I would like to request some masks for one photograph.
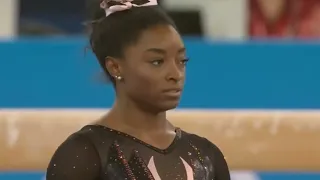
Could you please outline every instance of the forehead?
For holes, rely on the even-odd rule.
[[[151,48],[158,48],[166,50],[170,50],[175,51],[173,50],[178,50],[184,47],[184,45],[180,35],[176,30],[175,28],[169,25],[159,25],[152,27],[144,31],[143,31],[138,40],[136,46],[135,44],[135,49],[145,50]]]

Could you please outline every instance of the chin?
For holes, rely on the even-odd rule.
[[[178,100],[177,102],[165,102],[161,103],[158,107],[160,107],[158,108],[162,110],[160,111],[166,111],[171,110],[177,108],[177,107],[179,104]]]
[[[144,108],[148,111],[156,113],[159,113],[174,109],[179,105],[179,101],[178,99],[176,100],[158,100],[150,101],[144,104]]]

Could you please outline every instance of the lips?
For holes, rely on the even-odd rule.
[[[165,95],[172,97],[180,97],[182,92],[182,89],[180,88],[174,88],[172,89],[168,89],[163,91]]]
[[[172,89],[167,89],[163,91],[165,92],[181,92],[182,90],[182,88],[170,88]]]

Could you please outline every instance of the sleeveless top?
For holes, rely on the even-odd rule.
[[[169,147],[165,149],[159,149],[125,133],[111,129],[107,127],[98,125],[87,125],[77,132],[73,134],[64,142],[60,145],[54,154],[47,169],[46,180],[230,180],[229,171],[224,157],[219,149],[213,144],[206,139],[183,131],[177,128],[175,138]]]

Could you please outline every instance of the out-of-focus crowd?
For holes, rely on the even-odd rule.
[[[159,2],[170,14],[177,23],[180,30],[184,35],[195,36],[206,36],[214,38],[226,39],[230,38],[237,39],[265,38],[293,38],[314,39],[320,37],[320,0],[222,0],[204,0],[200,1],[190,0],[159,0]],[[87,7],[93,1],[100,1],[98,0],[58,0],[54,1],[32,0],[21,0],[17,5],[17,34],[20,35],[69,35],[82,34],[85,29],[82,23],[88,19],[90,13]],[[20,0],[11,0],[15,2]]]
[[[311,38],[315,38],[320,37],[320,0],[250,0],[249,7],[250,12],[249,27],[249,33],[251,37],[290,37]]]

